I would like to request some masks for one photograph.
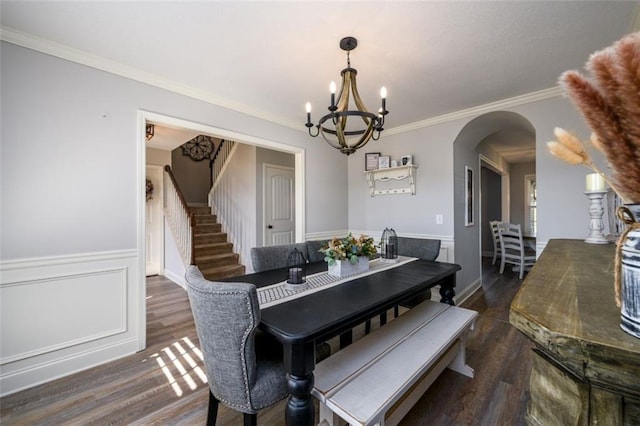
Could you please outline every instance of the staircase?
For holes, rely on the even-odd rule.
[[[211,214],[211,209],[207,206],[189,206],[189,211],[193,216],[195,220],[195,224],[193,227],[193,246],[195,263],[207,279],[212,281],[220,279],[243,275],[245,274],[245,267],[238,263],[239,255],[233,252],[233,244],[227,242],[227,234],[222,232],[221,226],[217,221],[216,216]]]

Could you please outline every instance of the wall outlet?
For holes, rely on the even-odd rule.
[[[436,214],[436,224],[443,224],[443,214]]]

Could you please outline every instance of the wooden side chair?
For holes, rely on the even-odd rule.
[[[536,261],[536,255],[534,251],[524,245],[522,233],[520,224],[512,224],[504,223],[498,228],[501,248],[501,259],[500,274],[502,274],[506,263],[515,265],[513,270],[519,272],[519,279],[523,279],[525,271],[529,271]]]
[[[245,426],[257,424],[257,412],[282,400],[288,395],[286,374],[282,365],[282,346],[273,338],[256,330],[261,318],[256,289],[254,284],[213,282],[206,280],[196,266],[189,266],[185,274],[188,295],[203,356],[209,387],[209,399],[207,425],[215,425],[219,402],[243,414]]]
[[[494,251],[493,256],[492,265],[495,265],[497,258],[501,256],[501,252],[500,241],[499,235],[498,228],[502,222],[498,221],[490,221],[490,226],[493,238],[493,243]]]

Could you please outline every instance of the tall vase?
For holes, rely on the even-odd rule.
[[[635,337],[640,338],[640,204],[627,204],[619,208],[618,212],[618,216],[626,225],[626,229],[621,236],[619,243],[621,269],[620,270],[621,327],[626,332]]]

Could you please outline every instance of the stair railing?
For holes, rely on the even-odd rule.
[[[222,139],[213,157],[212,162],[212,188],[218,180],[226,162],[235,143],[234,141],[226,140]]]
[[[235,188],[234,176],[235,170],[232,168],[228,171],[229,165],[238,145],[233,141],[226,140],[223,145],[217,158],[214,165],[216,176],[208,197],[209,205],[212,209],[227,236],[227,241],[233,244],[234,251],[239,254],[241,264],[247,264],[249,246],[251,245],[247,243],[248,226],[242,222],[247,213],[238,204],[237,199],[238,195]]]
[[[195,256],[193,232],[193,227],[195,224],[195,218],[190,212],[184,197],[169,166],[165,164],[164,171],[164,193],[163,195],[164,203],[163,207],[164,213],[185,266],[195,264]]]

